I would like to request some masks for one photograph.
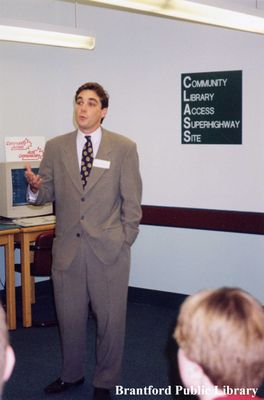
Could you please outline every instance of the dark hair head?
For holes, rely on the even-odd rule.
[[[101,103],[102,108],[108,108],[109,102],[109,96],[108,94],[101,85],[95,82],[87,82],[78,88],[75,95],[75,103],[77,100],[79,93],[85,90],[90,90],[95,92],[99,98]]]

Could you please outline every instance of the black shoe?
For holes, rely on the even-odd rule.
[[[47,386],[44,390],[45,393],[48,394],[58,394],[75,387],[80,385],[84,383],[84,377],[82,377],[82,378],[74,382],[65,382],[60,378],[59,378],[55,381]]]
[[[93,400],[111,400],[111,394],[109,389],[95,387],[94,390],[93,396]]]

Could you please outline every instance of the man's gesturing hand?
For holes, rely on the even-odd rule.
[[[27,164],[26,167],[25,176],[32,192],[35,193],[39,190],[42,184],[42,180],[39,175],[34,173],[31,168],[30,164]]]

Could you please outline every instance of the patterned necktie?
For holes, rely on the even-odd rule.
[[[91,138],[90,136],[85,136],[86,142],[83,148],[82,154],[81,169],[81,176],[83,187],[84,189],[86,185],[92,168],[93,160],[93,150]]]

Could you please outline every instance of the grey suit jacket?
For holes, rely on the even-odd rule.
[[[41,204],[51,201],[55,201],[56,209],[56,236],[53,247],[53,269],[67,269],[74,258],[79,247],[80,236],[84,236],[89,243],[98,258],[105,264],[113,264],[118,257],[124,242],[131,247],[138,233],[138,226],[142,215],[141,208],[141,201],[142,185],[139,170],[138,154],[135,143],[123,136],[102,129],[102,138],[96,158],[100,160],[109,161],[108,163],[95,162],[85,189],[83,191],[79,169],[76,144],[77,131],[72,132],[52,139],[47,142],[39,173],[43,180],[43,184],[40,190],[35,204]]]

